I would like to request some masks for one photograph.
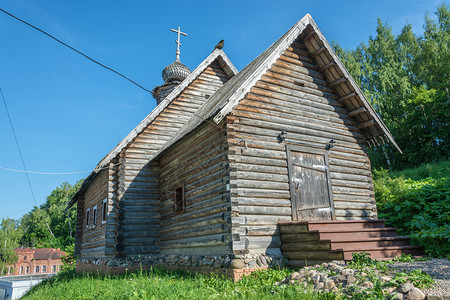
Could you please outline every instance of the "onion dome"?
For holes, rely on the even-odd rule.
[[[162,76],[165,83],[168,83],[174,81],[182,81],[187,77],[189,76],[191,72],[188,67],[187,67],[178,60],[175,60],[173,63],[165,67],[162,72]]]

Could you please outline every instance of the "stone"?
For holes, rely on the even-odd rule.
[[[404,297],[402,293],[395,292],[391,294],[391,298],[389,299],[394,300],[403,300]]]
[[[309,275],[307,276],[313,277],[318,273],[314,270],[310,270],[307,274]]]
[[[369,281],[366,281],[362,283],[361,286],[366,288],[371,289],[373,288],[373,283]]]
[[[265,257],[263,257],[265,256],[261,254],[260,253],[259,258],[262,264],[262,266],[267,266],[267,261]]]
[[[240,269],[244,268],[245,264],[245,263],[243,259],[233,259],[232,261],[231,259],[230,267],[233,269]]]
[[[443,298],[437,295],[427,295],[426,298],[428,300],[442,300]]]
[[[398,288],[398,290],[399,292],[404,294],[408,292],[413,288],[414,288],[414,285],[412,283],[408,282],[407,282],[403,284]]]
[[[117,267],[118,265],[118,264],[115,260],[111,260],[107,262],[106,266],[109,267]]]
[[[324,283],[322,282],[318,282],[314,287],[315,290],[323,290],[324,288]]]
[[[251,258],[247,257],[244,259],[245,264],[248,264],[250,262]]]
[[[336,288],[335,282],[332,280],[327,280],[324,285],[324,288],[330,290],[334,290],[332,289]]]
[[[380,276],[380,281],[383,283],[392,281],[392,278],[388,276],[382,276],[381,278]]]
[[[353,284],[356,280],[357,279],[353,276],[349,275],[348,277],[347,275],[347,285]]]
[[[406,296],[406,299],[411,300],[424,300],[425,298],[425,294],[419,289],[415,287],[411,289],[410,289]]]
[[[216,268],[220,268],[222,266],[222,262],[220,258],[217,258],[214,262],[213,267]]]
[[[320,282],[321,276],[317,274],[318,275],[316,275],[311,278],[315,285],[316,285]]]
[[[258,267],[262,267],[263,265],[258,255],[256,258],[256,263]]]
[[[257,260],[253,259],[249,261],[251,262],[248,263],[248,267],[251,268],[255,268],[256,266],[256,261]]]
[[[385,294],[390,294],[394,292],[396,288],[394,287],[387,287],[389,288],[384,288],[383,290]]]
[[[300,273],[298,272],[293,272],[289,277],[290,280],[294,280],[297,279],[298,276],[300,276]]]
[[[346,277],[342,275],[336,275],[332,277],[332,279],[335,283],[336,284],[343,283],[345,281]]]
[[[229,268],[230,266],[231,260],[229,256],[226,256],[223,263],[223,267],[225,268]]]

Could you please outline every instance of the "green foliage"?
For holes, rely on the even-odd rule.
[[[398,286],[408,281],[412,283],[416,287],[422,289],[431,287],[434,282],[434,281],[431,276],[430,276],[421,270],[414,270],[408,273],[404,272],[400,272],[396,273],[392,281],[386,284],[389,286]]]
[[[49,247],[65,249],[74,243],[74,237],[76,221],[76,206],[66,211],[67,206],[71,198],[81,185],[83,180],[79,180],[74,186],[66,182],[62,184],[58,187],[47,197],[47,201],[39,207],[35,207],[28,213],[23,216],[21,220],[21,229],[24,231],[23,242],[27,246],[40,248],[45,247]],[[49,227],[54,236],[50,234]]]
[[[5,266],[14,263],[17,259],[15,254],[14,249],[18,247],[22,234],[21,230],[18,227],[18,222],[12,219],[7,218],[1,220],[0,227],[0,276],[6,272]]]
[[[448,159],[449,148],[450,84],[450,14],[449,7],[444,4],[437,8],[436,14],[437,22],[426,15],[423,36],[417,36],[413,33],[411,24],[405,25],[398,37],[393,34],[390,26],[378,20],[375,36],[369,38],[367,44],[363,43],[354,50],[345,50],[334,43],[335,51],[388,127],[402,150],[405,154],[401,154],[391,145],[382,146],[370,150],[372,166],[377,169],[381,167],[397,170],[419,165],[425,162],[430,162]]]
[[[450,177],[420,179],[416,180],[401,177],[391,178],[388,171],[384,170],[374,171],[374,176],[375,196],[377,200],[379,217],[387,220],[387,225],[393,227],[399,228],[399,234],[409,236],[413,243],[424,246],[426,254],[438,257],[444,257],[450,253]],[[434,174],[448,173],[448,168],[439,168],[440,172],[433,171]],[[422,167],[416,173],[415,177],[420,177],[419,173],[429,169]],[[448,161],[443,164],[448,166]],[[407,173],[413,173],[409,169]]]

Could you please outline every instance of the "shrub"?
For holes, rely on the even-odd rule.
[[[379,217],[385,219],[388,226],[399,228],[399,234],[409,236],[413,244],[424,246],[427,254],[437,257],[446,256],[450,251],[450,199],[449,178],[444,177],[439,179],[429,178],[417,180],[407,179],[403,177],[391,178],[386,170],[374,171],[374,178],[375,194],[378,206]]]

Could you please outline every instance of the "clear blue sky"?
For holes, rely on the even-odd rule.
[[[433,13],[442,0],[316,1],[220,1],[125,1],[96,1],[0,0],[0,7],[40,28],[45,30],[110,67],[118,70],[149,89],[162,83],[161,70],[175,59],[175,34],[168,30],[179,26],[189,36],[182,39],[181,61],[192,70],[209,54],[220,39],[225,39],[225,51],[239,71],[264,50],[307,13],[310,13],[328,40],[337,42],[345,48],[352,49],[375,33],[377,17],[389,23],[397,35],[405,23],[411,23],[415,32],[421,35],[425,12]],[[50,172],[91,171],[104,156],[156,106],[151,95],[112,73],[98,66],[36,31],[0,12],[0,85],[4,93],[28,170]],[[24,174],[0,169],[0,217],[19,218],[35,206]],[[0,102],[0,167],[23,169],[7,118],[3,103]],[[73,183],[90,173],[73,175],[30,175],[38,204],[42,204],[53,189],[65,181]]]

